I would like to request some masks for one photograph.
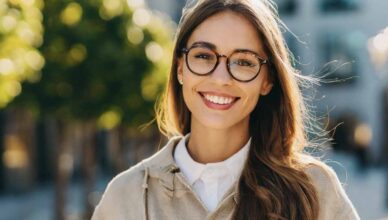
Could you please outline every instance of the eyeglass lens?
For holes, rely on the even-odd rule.
[[[253,53],[249,52],[235,52],[229,56],[228,70],[232,75],[235,78],[242,81],[247,81],[255,78],[259,71],[261,66],[260,60]],[[187,56],[187,62],[190,70],[197,74],[201,75],[205,75],[211,73],[215,69],[218,62],[218,58],[216,53],[210,49],[205,47],[193,47],[188,51]]]

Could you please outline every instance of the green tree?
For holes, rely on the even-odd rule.
[[[151,119],[154,102],[162,88],[166,78],[170,59],[172,27],[170,21],[154,14],[141,5],[135,5],[140,1],[108,0],[89,0],[75,1],[65,0],[61,1],[53,0],[47,0],[43,11],[45,32],[43,45],[40,49],[45,58],[46,62],[41,79],[37,82],[27,82],[23,84],[23,92],[15,103],[32,106],[41,113],[47,113],[57,115],[64,119],[87,120],[97,119],[102,127],[110,128],[121,123],[132,125],[138,125]]]
[[[21,82],[27,79],[34,82],[39,76],[40,71],[44,64],[44,60],[41,54],[36,48],[42,44],[42,33],[43,33],[41,8],[43,7],[43,0],[20,1],[16,0],[0,0],[0,108],[4,108],[13,98],[20,94],[21,90]]]
[[[65,191],[70,172],[67,166],[62,164],[63,155],[67,155],[70,135],[74,129],[74,122],[79,123],[84,136],[82,141],[83,165],[86,187],[87,212],[85,218],[89,219],[92,208],[90,202],[90,194],[93,182],[94,152],[95,145],[93,136],[98,128],[110,129],[122,125],[134,127],[140,125],[152,119],[154,103],[163,87],[166,79],[171,55],[173,24],[168,18],[150,11],[140,1],[132,0],[46,0],[43,10],[43,22],[45,29],[43,43],[39,49],[45,58],[45,62],[40,79],[25,81],[22,85],[22,93],[11,103],[15,106],[31,109],[41,118],[50,117],[50,121],[56,121],[54,140],[49,142],[56,146],[55,166],[56,190],[56,219],[64,219]]]

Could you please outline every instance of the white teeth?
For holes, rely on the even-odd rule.
[[[221,97],[212,95],[205,94],[204,96],[205,98],[206,99],[211,102],[217,104],[223,104],[223,105],[232,103],[234,99],[232,98]]]

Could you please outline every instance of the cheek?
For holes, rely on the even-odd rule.
[[[191,112],[196,106],[193,102],[200,98],[197,92],[197,86],[199,83],[195,78],[188,76],[186,75],[188,74],[183,74],[183,82],[184,82],[182,87],[183,89],[183,95],[184,101]]]
[[[243,109],[244,107],[245,111],[251,113],[254,109],[256,106],[256,105],[260,104],[260,91],[258,88],[261,86],[255,86],[250,89],[245,91],[245,95],[246,97],[244,100]]]
[[[247,105],[247,109],[250,111],[248,112],[252,112],[256,106],[257,105],[259,104],[259,100],[260,96],[259,93],[254,93],[256,94],[252,94],[248,100]]]
[[[260,82],[250,85],[244,89],[246,91],[244,91],[247,98],[246,98],[250,103],[254,103],[255,106],[258,101],[260,96],[260,90],[261,86],[262,86]]]

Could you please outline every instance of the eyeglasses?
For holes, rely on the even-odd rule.
[[[186,48],[182,48],[182,53],[186,54],[185,58],[186,64],[190,71],[195,74],[201,76],[210,75],[217,67],[220,61],[220,58],[223,57],[227,58],[226,62],[228,71],[231,76],[236,80],[242,82],[249,82],[253,80],[258,76],[262,66],[263,65],[268,63],[268,60],[262,58],[257,54],[252,51],[246,50],[235,50],[232,54],[228,56],[219,54],[215,51],[205,46],[201,45],[194,45],[188,49]]]

